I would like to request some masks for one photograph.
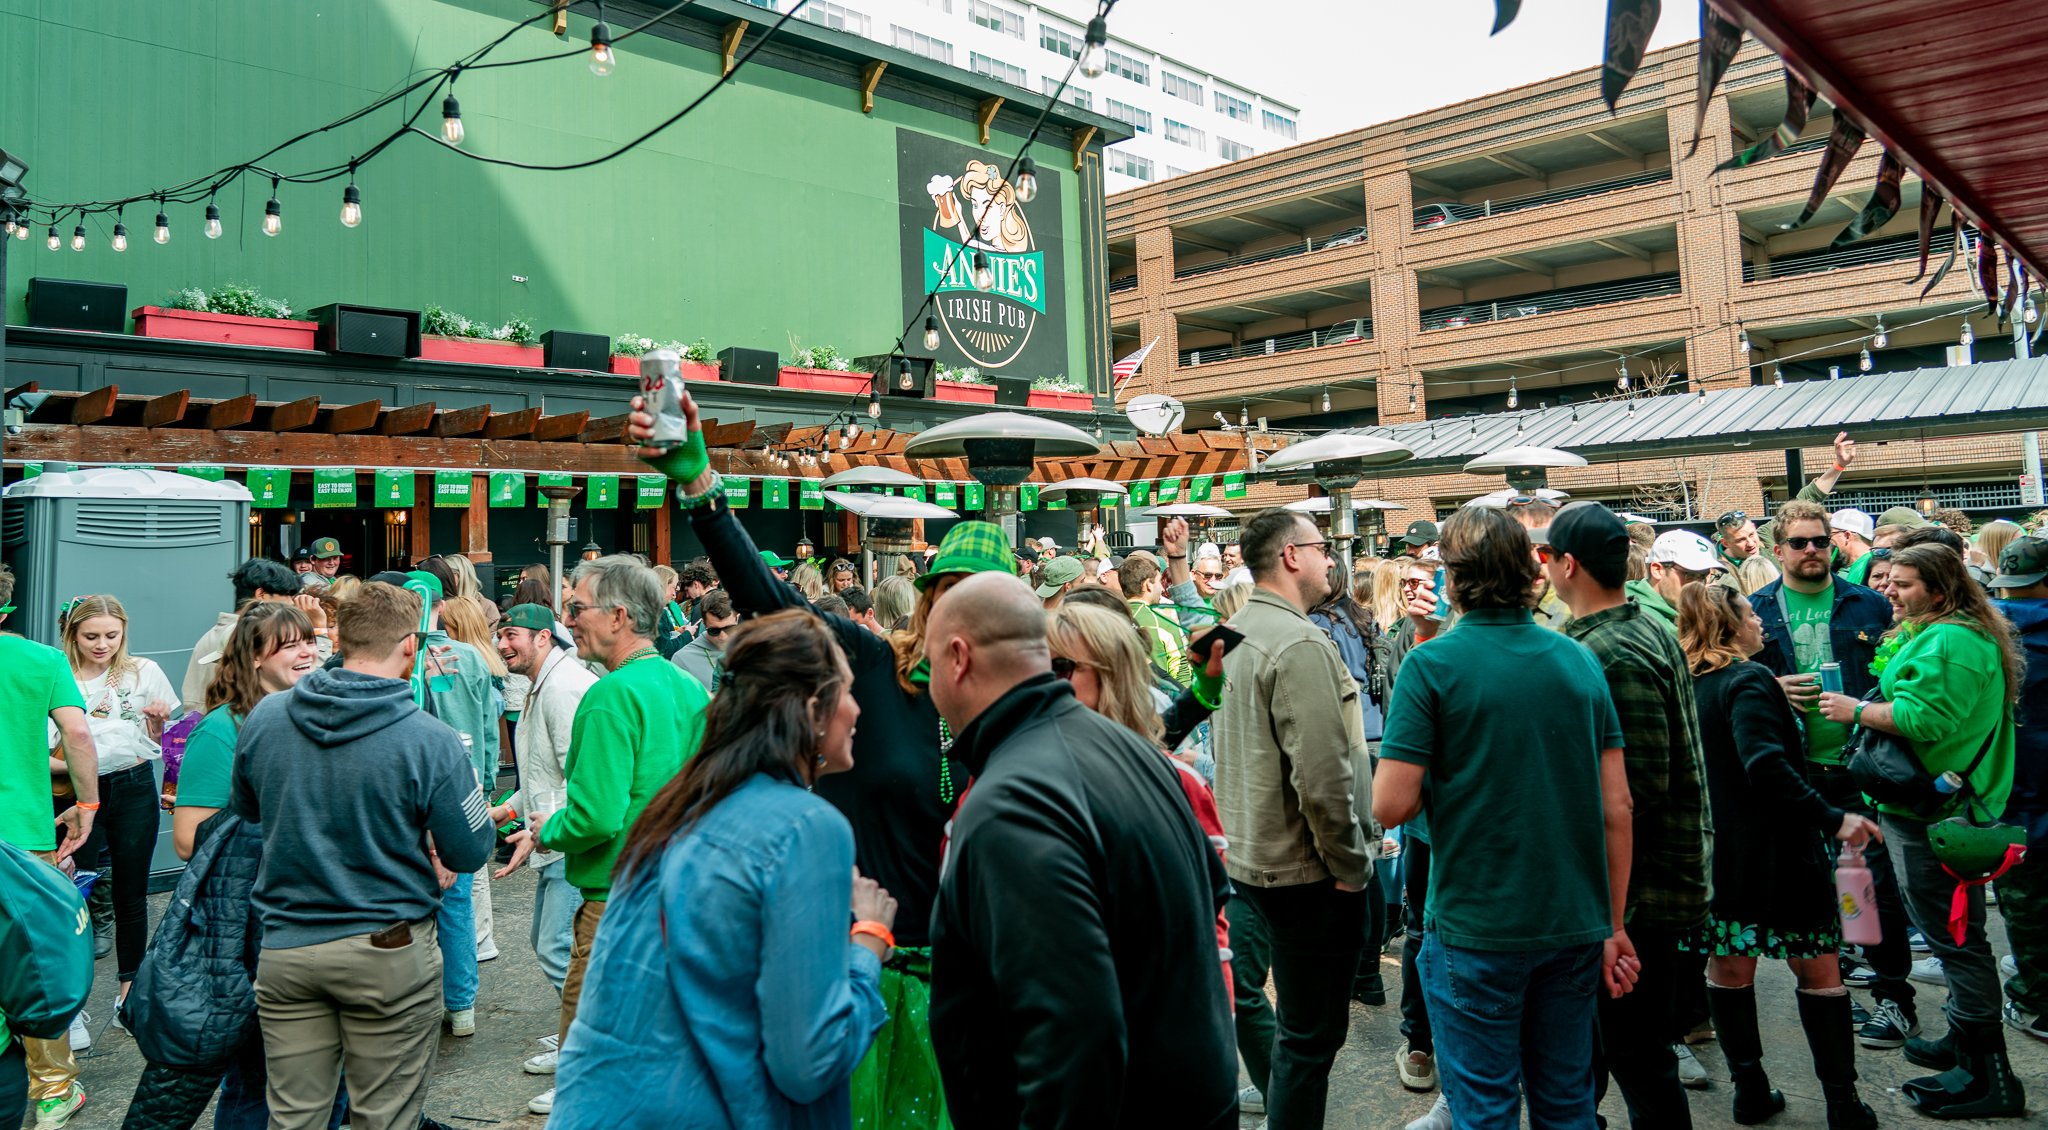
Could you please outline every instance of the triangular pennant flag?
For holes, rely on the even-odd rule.
[[[415,474],[409,470],[395,469],[378,469],[374,475],[375,505],[381,508],[408,508],[415,505]]]
[[[471,502],[472,476],[470,472],[458,470],[439,470],[434,473],[434,491],[433,506],[437,508],[467,508]]]
[[[762,481],[762,505],[763,509],[784,510],[789,509],[789,480],[781,478],[767,478]]]
[[[590,509],[617,509],[619,502],[619,477],[615,475],[589,475],[585,482],[585,493],[586,507]]]
[[[1661,12],[1661,0],[1608,0],[1605,55],[1601,79],[1603,98],[1611,113],[1638,69]]]
[[[1701,35],[1697,67],[1696,114],[1693,139],[1686,157],[1692,157],[1698,148],[1705,119],[1712,96],[1731,62],[1739,52],[1744,34],[1741,25],[1725,18],[1705,0],[1700,0]]]
[[[1876,186],[1862,212],[1834,238],[1830,246],[1836,248],[1864,238],[1880,229],[1897,211],[1901,198],[1901,184],[1905,170],[1904,162],[1887,148],[1881,157]]]
[[[523,508],[526,504],[526,475],[521,472],[490,472],[488,479],[489,498],[488,507],[493,508]]]
[[[356,469],[352,467],[341,468],[331,467],[321,467],[313,470],[314,508],[352,508],[356,506]]]
[[[634,476],[635,494],[635,509],[652,509],[661,507],[667,495],[667,477],[659,473],[645,473]]]
[[[1746,167],[1774,156],[1793,143],[1804,129],[1817,96],[1815,91],[1787,69],[1782,73],[1788,102],[1784,117],[1771,136],[1765,137],[1750,148],[1717,165],[1713,171],[1717,173],[1728,169]]]
[[[1805,206],[1789,228],[1801,227],[1818,211],[1841,174],[1853,160],[1865,139],[1865,132],[1845,114],[1838,111],[1823,158]]]

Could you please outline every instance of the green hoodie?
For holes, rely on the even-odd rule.
[[[1646,580],[1631,580],[1624,585],[1624,592],[1657,621],[1676,633],[1677,610]]]

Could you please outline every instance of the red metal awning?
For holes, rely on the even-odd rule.
[[[1968,218],[2021,258],[2037,281],[2048,276],[2048,130],[2044,130],[2038,84],[2048,72],[2048,5],[2039,0],[1708,0],[1778,54],[1798,76],[1852,116]]]

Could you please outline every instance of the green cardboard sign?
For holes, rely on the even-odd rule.
[[[1145,506],[1150,504],[1152,485],[1151,481],[1140,481],[1129,484],[1129,501],[1132,506]]]
[[[393,469],[380,469],[374,472],[374,487],[375,505],[381,508],[409,508],[415,505],[415,475],[411,470]]]
[[[985,509],[985,485],[977,481],[963,484],[964,495],[962,501],[962,509],[968,511],[980,511]]]
[[[936,505],[950,509],[958,508],[959,492],[958,484],[947,481],[933,484],[933,500]]]
[[[178,473],[208,481],[220,482],[224,480],[224,468],[217,464],[187,464],[176,468]],[[40,473],[40,464],[32,464],[33,470],[27,472],[28,476]]]
[[[744,478],[728,478],[723,481],[728,506],[733,509],[747,508],[750,504],[752,489],[752,480]]]
[[[356,498],[357,488],[355,468],[322,467],[313,469],[314,508],[352,508],[357,505]]]
[[[1039,498],[1040,484],[1026,484],[1020,485],[1018,493],[1018,505],[1020,511],[1036,511],[1039,507]]]
[[[639,509],[659,508],[664,502],[667,492],[668,481],[665,475],[658,473],[636,475],[635,480],[635,507]]]
[[[619,504],[619,477],[615,475],[589,475],[586,480],[586,506],[590,509],[617,509]]]
[[[901,488],[901,496],[919,501],[926,501],[927,495],[926,485],[920,483],[915,485],[908,485]]]
[[[1228,499],[1241,498],[1246,495],[1247,489],[1245,472],[1240,471],[1228,472],[1223,476],[1224,498]]]
[[[246,471],[246,484],[252,495],[252,507],[261,509],[284,508],[289,505],[290,472],[289,468],[267,467],[252,467]]]
[[[1214,476],[1208,475],[1194,477],[1192,489],[1192,497],[1195,502],[1208,502],[1212,498],[1214,482]]]
[[[1173,502],[1179,498],[1183,489],[1183,481],[1179,479],[1165,479],[1158,482],[1156,492],[1156,498],[1161,502]]]
[[[800,508],[804,510],[823,510],[827,506],[820,480],[805,479],[800,484]]]
[[[763,509],[784,510],[789,509],[789,480],[781,478],[769,478],[762,481],[762,505]]]
[[[1043,505],[1046,510],[1067,510],[1069,505],[1065,496],[1057,499],[1046,500]]]
[[[493,508],[523,508],[526,504],[526,476],[519,472],[494,471],[488,475],[488,507]]]
[[[433,506],[437,508],[466,508],[471,504],[472,478],[471,472],[455,470],[436,470],[434,474]]]
[[[549,500],[544,492],[544,488],[557,487],[574,488],[574,474],[567,472],[540,472],[538,478],[537,489],[535,493],[535,505],[544,508],[548,506]]]

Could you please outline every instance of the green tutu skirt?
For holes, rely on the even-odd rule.
[[[952,1130],[928,1026],[930,951],[898,948],[882,972],[879,988],[888,1016],[850,1081],[851,1111],[854,1130]]]

